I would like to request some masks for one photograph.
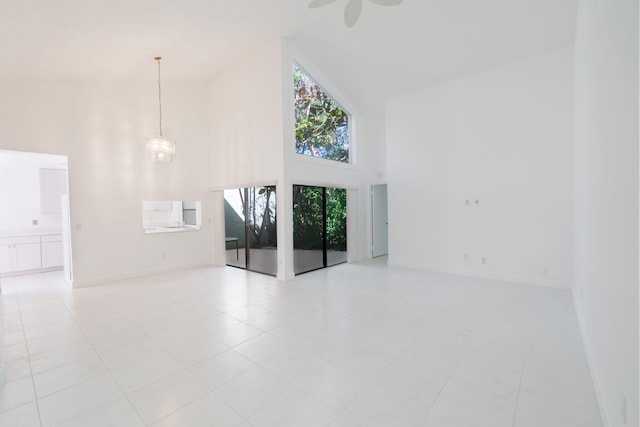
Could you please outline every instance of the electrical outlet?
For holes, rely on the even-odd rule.
[[[463,253],[463,257],[464,261],[468,261],[469,256],[468,255],[466,252],[464,255]]]
[[[484,264],[488,263],[486,262],[486,258],[484,257],[481,258],[481,263]]]
[[[38,221],[39,220],[36,219],[32,220],[32,225],[38,225]]]

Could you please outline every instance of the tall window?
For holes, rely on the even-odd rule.
[[[294,75],[294,89],[296,125],[295,129],[296,147],[297,153],[346,163],[350,163],[349,154],[350,135],[349,128],[349,114],[331,97],[302,69],[295,63],[293,67]]]

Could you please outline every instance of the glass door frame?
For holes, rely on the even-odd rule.
[[[295,268],[296,249],[295,244],[295,226],[293,230],[293,253],[294,275],[298,275],[322,269],[347,262],[347,258],[343,261],[332,264],[329,264],[328,259],[328,237],[327,226],[328,226],[327,201],[328,189],[341,190],[345,192],[345,217],[344,221],[345,229],[345,242],[348,238],[347,229],[347,224],[348,220],[346,214],[347,207],[346,202],[348,192],[346,188],[338,187],[317,185],[299,184],[293,184],[291,191],[295,193],[295,187],[317,188],[322,190],[321,204],[322,214],[322,266],[317,267],[302,271],[296,271]],[[292,200],[292,221],[295,221],[295,208],[293,204],[296,200]],[[345,253],[347,252],[346,243],[345,244]]]

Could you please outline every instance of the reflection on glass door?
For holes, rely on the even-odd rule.
[[[342,189],[299,185],[293,185],[293,217],[294,259],[294,273],[299,274],[342,263],[347,261],[346,224],[346,190]]]
[[[326,188],[326,230],[327,250],[326,252],[327,266],[330,266],[347,262],[347,257],[346,212],[346,189],[334,188]]]
[[[225,190],[224,194],[225,202],[225,229],[226,263],[228,265],[271,275],[277,275],[276,200],[275,186],[264,186],[229,190]]]

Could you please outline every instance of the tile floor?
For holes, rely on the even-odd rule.
[[[382,259],[358,264],[347,264],[303,275],[286,284],[267,276],[226,267],[195,269],[71,291],[64,285],[60,272],[3,279],[0,300],[0,351],[3,375],[0,391],[0,426],[184,426],[407,427],[597,427],[601,422],[569,292],[550,289],[388,268]]]

